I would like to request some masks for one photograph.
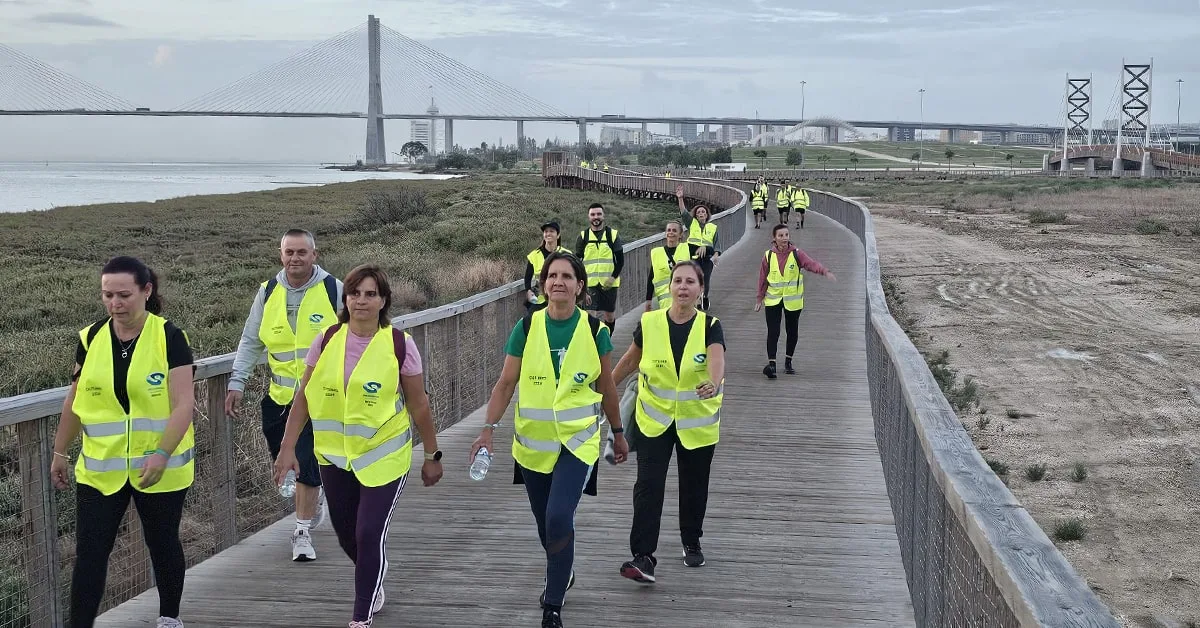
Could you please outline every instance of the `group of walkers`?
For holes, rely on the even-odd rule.
[[[542,245],[529,253],[525,279],[527,313],[515,324],[505,347],[506,359],[487,406],[484,426],[469,455],[494,451],[493,435],[516,392],[513,424],[514,483],[524,485],[546,558],[545,586],[540,597],[544,628],[560,628],[566,593],[574,584],[575,513],[583,494],[595,495],[604,421],[609,423],[613,465],[625,462],[630,450],[619,408],[618,385],[636,373],[637,400],[630,424],[638,460],[627,561],[620,565],[620,574],[639,583],[654,583],[666,478],[672,451],[679,458],[681,555],[688,568],[706,564],[701,544],[712,460],[719,440],[725,369],[725,333],[709,302],[712,272],[720,257],[717,226],[705,204],[687,209],[682,184],[676,188],[681,218],[666,224],[666,244],[652,250],[645,305],[628,349],[614,366],[612,342],[624,254],[619,232],[606,224],[603,204],[593,202],[573,252],[561,246],[560,225],[552,221],[541,225]],[[293,562],[316,560],[311,531],[328,520],[354,568],[355,593],[350,628],[368,628],[384,605],[389,523],[410,471],[415,426],[424,449],[421,483],[433,487],[442,477],[442,456],[426,390],[422,358],[412,337],[390,324],[391,289],[386,271],[374,265],[357,266],[340,281],[319,266],[313,234],[291,229],[280,240],[281,271],[257,288],[235,357],[225,402],[227,415],[241,416],[245,385],[256,363],[267,362],[270,385],[260,404],[263,435],[274,464],[275,483],[295,486],[295,527],[290,537]],[[74,466],[77,488],[77,546],[71,598],[72,625],[92,627],[104,592],[108,560],[130,499],[135,502],[152,562],[160,602],[158,628],[177,628],[186,565],[179,533],[185,498],[195,476],[193,357],[186,334],[164,317],[157,275],[136,257],[115,257],[100,270],[101,297],[109,316],[79,331],[73,380],[54,442],[51,480],[60,490],[70,486],[69,450],[82,431],[82,447]],[[761,263],[756,310],[766,306],[769,362],[763,373],[775,379],[775,348],[783,320],[788,334],[785,372],[792,374],[798,316],[803,307],[802,271],[834,275],[791,244],[786,223],[781,223]]]
[[[787,179],[782,179],[775,197],[775,201],[779,217],[779,224],[788,225],[790,214],[793,209],[798,213],[796,227],[800,229],[804,229],[805,215],[811,199],[806,188],[791,185]],[[763,176],[759,176],[751,192],[751,205],[754,215],[755,229],[760,229],[762,224],[766,222],[766,210],[769,198],[769,188]]]

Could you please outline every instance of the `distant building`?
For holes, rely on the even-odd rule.
[[[983,144],[994,145],[1002,144],[1004,140],[1004,134],[1001,132],[989,132],[981,132],[981,141]]]
[[[410,141],[419,142],[425,146],[430,155],[438,154],[436,145],[437,139],[436,119],[431,118],[429,119],[415,119],[410,121]],[[434,116],[438,115],[439,110],[431,98],[431,105],[427,110],[427,114]]]
[[[916,141],[916,133],[914,128],[910,127],[898,127],[894,129],[894,133],[892,141],[899,142],[912,142]]]
[[[724,125],[718,129],[718,136],[717,141],[726,144],[734,144],[748,142],[752,136],[752,132],[750,127],[746,125]]]
[[[697,141],[697,125],[693,123],[670,123],[669,128],[669,135],[682,139],[686,143],[691,143]]]

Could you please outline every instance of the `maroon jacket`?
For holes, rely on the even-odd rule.
[[[783,274],[789,254],[795,255],[800,267],[804,270],[817,274],[823,274],[827,271],[825,267],[802,251],[794,246],[790,245],[787,254],[779,255],[779,251],[773,247],[767,251],[775,250],[777,254],[776,258],[779,272]],[[758,286],[758,299],[761,300],[765,298],[767,291],[768,283],[767,279],[769,271],[768,264],[768,257],[765,251],[760,266]]]

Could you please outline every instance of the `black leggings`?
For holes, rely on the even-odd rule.
[[[782,302],[776,305],[765,307],[766,320],[768,332],[767,341],[767,355],[769,360],[776,360],[777,346],[779,338],[781,318],[786,319],[786,357],[793,357],[798,338],[798,321],[802,310],[787,311]]]
[[[122,520],[132,496],[140,519],[145,542],[149,550],[160,601],[159,616],[178,619],[186,566],[179,530],[187,489],[161,493],[142,493],[127,483],[119,492],[106,496],[92,486],[77,484],[76,559],[73,574],[71,600],[71,621],[74,628],[92,628],[104,593],[109,560]]]

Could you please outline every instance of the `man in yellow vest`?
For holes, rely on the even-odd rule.
[[[810,203],[810,198],[807,190],[801,187],[795,187],[792,199],[792,205],[799,213],[799,217],[797,227],[803,229],[804,225],[805,212]]]
[[[760,229],[763,222],[765,222],[765,214],[769,193],[769,189],[763,176],[759,176],[753,189],[751,195],[751,204],[755,222],[755,229]]]
[[[273,461],[278,456],[293,398],[305,369],[304,361],[307,351],[319,333],[336,322],[342,302],[342,283],[316,264],[317,249],[313,235],[306,230],[292,229],[281,238],[280,252],[283,268],[274,278],[262,284],[256,294],[237,349],[225,403],[225,412],[238,417],[246,383],[255,365],[265,358],[271,375],[268,393],[261,402],[263,432]],[[311,424],[306,424],[296,449],[300,467],[295,492],[296,526],[292,536],[292,558],[299,562],[316,560],[310,530],[323,522],[326,515],[318,463],[313,452],[313,436]]]
[[[787,225],[789,216],[793,201],[795,190],[788,180],[782,179],[780,183],[776,196],[776,204],[779,215],[779,224]]]
[[[618,290],[620,283],[620,274],[624,266],[623,243],[617,230],[605,225],[605,211],[601,203],[592,203],[588,210],[589,229],[584,230],[577,239],[574,249],[583,261],[587,275],[587,289],[590,300],[586,309],[596,312],[598,317],[605,322],[611,333],[615,333],[615,325]]]
[[[665,233],[665,245],[652,249],[650,253],[651,272],[647,275],[645,312],[655,309],[665,309],[670,307],[671,299],[669,290],[671,273],[676,264],[691,259],[693,254],[693,247],[682,240],[683,227],[679,221],[672,220],[667,223]]]

